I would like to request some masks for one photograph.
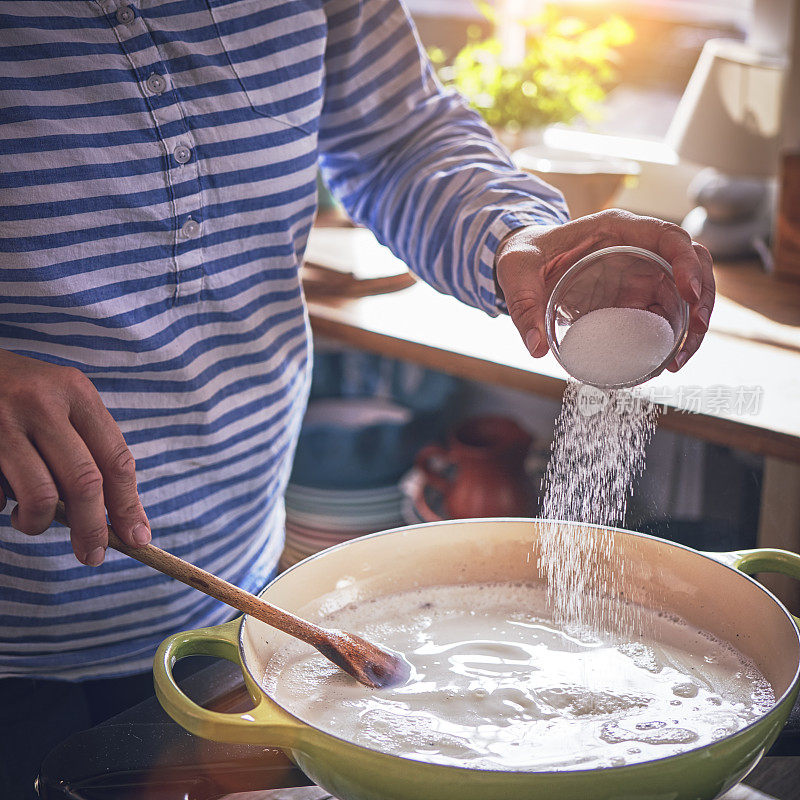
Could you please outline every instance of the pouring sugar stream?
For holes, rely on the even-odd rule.
[[[602,249],[582,258],[567,271],[552,290],[545,315],[550,350],[574,379],[568,382],[556,423],[551,456],[543,479],[542,517],[575,522],[593,526],[622,526],[633,483],[644,469],[646,448],[656,427],[658,411],[644,396],[630,389],[663,372],[684,343],[688,330],[689,308],[678,292],[670,265],[656,254],[638,247],[621,246]],[[575,535],[574,527],[555,525],[543,539],[538,568],[547,585],[549,606],[556,622],[577,635],[644,635],[645,615],[616,599],[623,593],[625,564],[613,548],[612,538],[592,526]]]
[[[634,607],[616,600],[624,593],[625,565],[613,546],[613,538],[594,526],[622,526],[633,483],[644,469],[646,448],[657,425],[658,409],[642,395],[630,389],[661,373],[681,348],[688,334],[689,307],[679,294],[670,265],[658,255],[642,248],[624,246],[601,249],[581,259],[562,276],[549,298],[546,314],[548,341],[553,354],[575,380],[568,381],[555,429],[551,457],[543,480],[542,517],[588,525],[578,536],[570,526],[554,525],[542,541],[539,570],[546,583],[550,608],[555,620],[578,636],[605,635],[648,636],[647,616]]]

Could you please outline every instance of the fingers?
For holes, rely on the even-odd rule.
[[[697,243],[693,243],[693,248],[701,265],[702,281],[702,289],[699,302],[691,308],[690,329],[697,333],[703,334],[708,330],[710,318],[715,303],[715,281],[713,273],[713,263],[711,255],[705,247]]]
[[[34,442],[56,480],[66,509],[73,549],[77,558],[83,563],[92,566],[97,566],[104,560],[107,543],[107,527],[103,491],[103,478],[94,458],[83,440],[71,425],[60,425],[49,428],[40,428],[34,435]]]
[[[497,277],[504,294],[509,313],[530,354],[536,358],[544,356],[549,350],[545,329],[545,315],[546,301],[544,280],[540,269],[532,268],[529,257],[520,252],[509,252],[502,262],[498,262]]]
[[[508,303],[509,313],[529,352],[534,358],[541,358],[549,352],[549,347],[546,335],[544,322],[545,312],[545,304],[541,297],[532,292],[520,291]]]
[[[138,496],[133,458],[116,423],[102,402],[91,381],[78,371],[0,351],[0,477],[19,504],[12,513],[12,523],[22,532],[32,535],[40,534],[52,524],[59,495],[64,501],[76,558],[85,564],[95,566],[103,562],[108,536],[106,509],[121,539],[134,546],[150,541],[149,523]],[[0,501],[5,502],[6,492],[0,490]]]
[[[692,241],[687,232],[678,226],[652,218],[631,215],[623,213],[616,216],[617,234],[623,237],[627,243],[645,247],[656,252],[670,263],[680,296],[690,305],[689,333],[683,346],[667,369],[674,372],[681,368],[698,349],[708,328],[715,297],[715,286],[712,257],[706,248]]]
[[[672,373],[681,368],[697,351],[708,329],[715,298],[715,286],[712,259],[706,248],[694,242],[693,246],[702,269],[703,279],[703,286],[700,298],[690,309],[689,332],[683,346],[668,368]]]
[[[688,233],[678,225],[651,217],[640,216],[617,209],[611,209],[595,216],[604,218],[604,224],[608,225],[613,232],[616,243],[636,246],[651,250],[659,254],[671,265],[677,287],[683,299],[691,305],[696,304],[700,298],[703,287],[703,269]]]
[[[22,432],[9,430],[6,426],[2,426],[2,438],[4,446],[0,454],[0,467],[18,503],[11,515],[11,523],[20,532],[30,535],[38,535],[47,529],[53,520],[58,499],[58,492],[50,472],[40,455],[28,439]]]
[[[139,498],[136,479],[134,459],[117,424],[101,402],[74,410],[72,417],[73,423],[91,452],[102,476],[104,501],[114,530],[121,539],[132,546],[140,546],[148,543],[152,538],[147,516]]]
[[[671,226],[662,233],[659,243],[657,252],[671,265],[676,285],[681,296],[691,307],[695,307],[700,299],[703,289],[703,269],[690,237],[685,231],[677,226]]]
[[[678,353],[675,358],[667,368],[671,372],[675,372],[682,368],[689,359],[697,350],[703,338],[703,334],[694,333],[690,332],[688,335],[684,345]]]

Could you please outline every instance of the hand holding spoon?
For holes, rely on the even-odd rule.
[[[361,683],[371,688],[387,688],[404,684],[410,676],[410,666],[401,654],[377,645],[357,635],[339,630],[323,628],[275,606],[210,573],[151,544],[133,547],[123,542],[108,525],[108,543],[110,547],[143,563],[281,631],[313,646],[325,657]],[[55,516],[58,522],[69,527],[65,506],[59,500]]]

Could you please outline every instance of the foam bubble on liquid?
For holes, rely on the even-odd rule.
[[[666,360],[675,343],[675,336],[671,325],[664,317],[647,310],[631,308],[601,308],[589,312],[580,317],[568,328],[559,347],[559,354],[568,372],[579,381],[597,386],[608,386],[624,384],[642,379]]]
[[[659,661],[653,648],[639,642],[630,642],[619,645],[618,650],[622,653],[630,658],[636,666],[652,673],[658,673],[662,671],[664,665]]]
[[[647,707],[652,700],[643,694],[615,694],[610,692],[592,691],[580,686],[569,685],[539,691],[538,696],[554,708],[564,711],[575,717],[593,715],[614,714],[634,709]]]
[[[603,726],[600,737],[609,744],[617,744],[627,742],[635,742],[643,744],[658,745],[691,744],[698,741],[700,735],[695,731],[688,728],[659,726],[645,733],[641,733],[637,731],[625,731],[616,723],[609,723]],[[637,730],[641,727],[637,725]]]

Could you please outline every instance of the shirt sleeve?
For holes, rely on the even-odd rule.
[[[494,315],[505,309],[494,282],[494,259],[497,245],[508,232],[525,225],[554,225],[569,220],[563,196],[551,186],[517,169],[478,114],[469,109],[461,95],[444,90],[437,80],[405,9],[399,0],[327,0],[328,27],[325,98],[319,132],[320,165],[327,184],[355,222],[366,226],[417,274],[435,288]]]

